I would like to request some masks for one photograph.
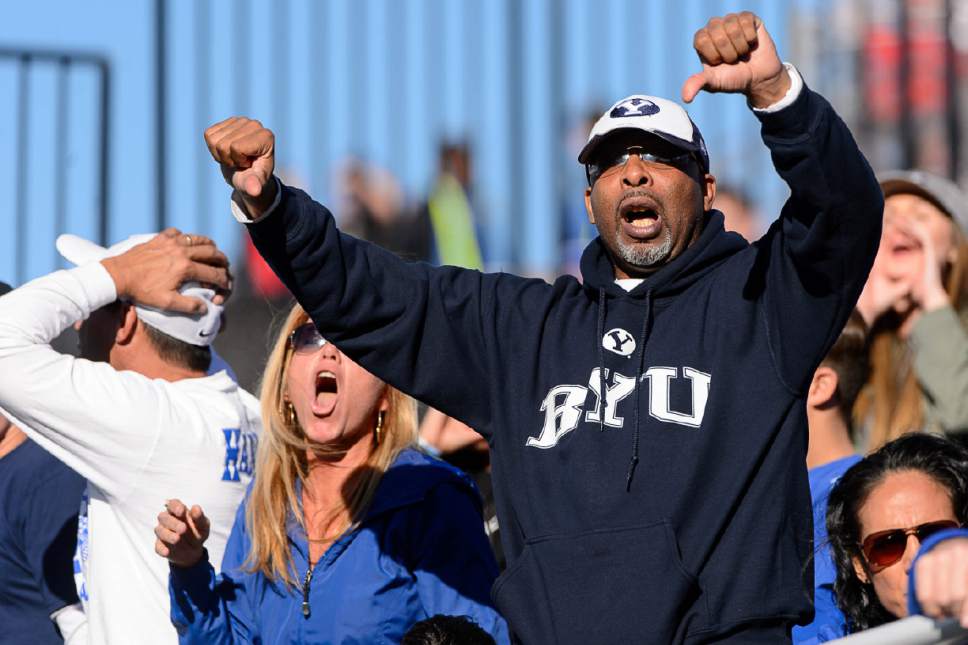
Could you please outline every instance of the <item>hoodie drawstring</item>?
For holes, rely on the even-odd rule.
[[[600,410],[599,418],[600,432],[604,432],[604,422],[606,399],[606,394],[604,358],[604,327],[606,312],[606,296],[604,288],[599,288],[599,311],[597,334],[597,344],[598,348],[600,385],[599,396]]]
[[[626,490],[630,491],[635,469],[639,461],[639,388],[643,372],[645,346],[649,330],[649,324],[652,311],[652,291],[647,291],[645,295],[646,310],[639,340],[638,361],[634,389],[634,398],[635,402],[634,415],[633,445],[627,477]]]

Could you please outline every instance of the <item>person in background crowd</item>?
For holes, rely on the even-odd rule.
[[[809,621],[813,611],[800,576],[810,557],[811,513],[806,467],[805,389],[851,313],[876,253],[884,205],[876,179],[848,130],[823,98],[806,88],[794,66],[782,63],[766,29],[754,14],[746,12],[712,19],[692,39],[704,69],[685,80],[682,97],[690,102],[700,90],[741,93],[762,123],[763,139],[792,194],[779,219],[755,246],[723,230],[722,216],[712,208],[716,185],[701,135],[682,106],[666,99],[635,94],[616,103],[598,120],[578,160],[587,168],[586,208],[599,233],[582,258],[583,283],[566,275],[550,285],[541,280],[402,261],[383,250],[339,232],[330,211],[274,177],[275,136],[257,121],[235,116],[207,129],[205,142],[233,191],[233,213],[324,335],[369,371],[482,433],[489,441],[502,538],[510,567],[492,589],[495,602],[522,643],[789,642],[792,624]]]
[[[405,207],[403,192],[396,178],[386,170],[365,164],[358,160],[350,160],[343,174],[340,187],[344,192],[341,219],[345,226],[355,234],[384,248],[407,260],[430,261],[432,254],[432,230],[428,219],[419,217],[413,210]]]
[[[494,639],[471,620],[463,616],[454,616],[436,615],[415,624],[403,637],[400,645],[495,645]]]
[[[417,219],[421,222],[428,222],[433,241],[432,259],[434,263],[483,270],[483,254],[480,246],[472,198],[472,160],[469,145],[463,142],[443,142],[438,148],[438,173],[426,202],[419,208]]]
[[[943,437],[920,433],[909,433],[887,444],[848,469],[830,492],[826,522],[836,570],[835,599],[846,620],[819,625],[818,638],[821,642],[874,627],[909,615],[909,572],[919,548],[932,535],[965,526],[968,521],[968,450]],[[961,588],[962,599],[968,587],[968,567],[962,566],[945,580],[931,579],[931,574],[921,578],[926,600],[932,604],[939,594],[930,587],[948,585]]]
[[[209,347],[220,327],[222,294],[229,284],[228,261],[210,240],[169,229],[158,235],[136,236],[107,249],[75,236],[58,237],[57,250],[77,267],[38,278],[0,298],[0,406],[32,441],[88,480],[78,533],[80,581],[76,584],[88,618],[88,632],[91,643],[171,643],[176,636],[168,618],[167,567],[154,556],[151,532],[163,495],[194,495],[220,522],[209,543],[212,560],[220,562],[229,526],[251,476],[259,424],[257,400],[237,387],[225,372],[206,377],[211,358]],[[58,353],[48,343],[73,324],[78,325],[81,358]],[[161,290],[165,294],[150,308],[138,304]]]
[[[807,463],[813,512],[814,532],[813,546],[815,619],[810,625],[794,627],[792,635],[795,643],[804,643],[815,637],[819,626],[843,620],[834,598],[833,589],[836,574],[827,539],[826,524],[827,501],[830,490],[848,468],[859,461],[852,442],[852,411],[857,396],[867,377],[867,359],[866,326],[860,314],[855,310],[832,348],[816,370],[808,390],[806,405],[809,440]]]
[[[574,190],[574,185],[584,180],[584,169],[578,164],[569,164],[567,170],[557,183],[561,193],[559,200],[561,204],[560,237],[560,249],[561,255],[558,273],[580,277],[580,262],[583,251],[597,235],[596,227],[589,220],[583,196]],[[586,144],[588,134],[606,107],[597,105],[584,111],[563,134],[568,158],[576,158]]]
[[[923,171],[886,172],[879,178],[885,195],[884,226],[876,261],[857,306],[871,330],[871,371],[868,386],[858,400],[854,416],[865,431],[866,445],[874,449],[905,432],[922,430],[959,434],[968,431],[968,238],[968,198],[950,181]]]
[[[77,518],[84,486],[84,479],[44,451],[8,419],[0,413],[0,626],[0,644],[11,645],[27,642],[39,645],[69,642],[84,632],[85,619],[74,584],[73,560],[77,533]],[[0,297],[11,290],[10,285],[0,282]]]
[[[736,232],[749,242],[753,242],[760,237],[763,232],[761,222],[749,196],[738,187],[724,186],[719,186],[716,193],[715,208],[724,214],[724,228],[728,231]]]
[[[293,307],[269,357],[261,392],[264,432],[253,488],[237,513],[219,578],[203,548],[210,526],[202,508],[171,500],[158,518],[156,552],[170,561],[171,619],[184,643],[248,643],[282,639],[294,642],[343,642],[360,639],[370,643],[397,643],[413,623],[439,613],[470,615],[503,643],[508,641],[506,624],[492,607],[487,593],[498,572],[482,529],[480,499],[466,475],[413,449],[416,438],[416,407],[413,400],[378,380],[321,337],[302,308]]]

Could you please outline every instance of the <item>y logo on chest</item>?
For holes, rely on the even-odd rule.
[[[600,367],[591,369],[587,386],[565,384],[552,387],[545,396],[539,410],[544,413],[544,421],[540,433],[527,439],[526,446],[546,449],[556,446],[562,437],[576,428],[584,416],[586,422],[617,428],[624,428],[624,416],[619,415],[620,409],[632,404],[622,402],[635,391],[635,379],[613,371],[605,370],[605,393],[602,397],[601,388]],[[688,380],[691,390],[691,411],[674,411],[671,406],[671,393],[673,380],[680,378],[676,367],[655,366],[648,368],[641,379],[648,382],[649,415],[662,422],[698,429],[702,423],[711,383],[711,375],[689,367],[682,367],[682,377]],[[595,395],[591,406],[586,405],[589,391]],[[634,339],[628,338],[634,345]]]
[[[636,345],[635,340],[629,332],[621,328],[615,328],[607,332],[602,339],[602,344],[605,349],[621,356],[629,356],[635,351]]]

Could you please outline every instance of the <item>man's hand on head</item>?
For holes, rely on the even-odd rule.
[[[273,178],[274,162],[274,134],[258,121],[242,117],[231,117],[208,128],[204,134],[206,144],[212,156],[220,165],[223,176],[228,184],[234,188],[233,199],[242,206],[253,219],[258,218],[270,207],[276,197],[277,185]]]
[[[753,107],[765,108],[778,102],[785,96],[791,85],[790,76],[779,57],[774,44],[761,19],[750,11],[710,19],[706,26],[696,32],[693,44],[704,70],[688,78],[682,87],[682,98],[690,103],[701,90],[711,92],[744,93]]]
[[[215,289],[218,294],[212,301],[220,305],[230,293],[232,281],[228,259],[208,237],[186,234],[170,227],[147,242],[133,247],[123,254],[101,260],[115,284],[118,298],[162,310],[192,314],[206,311],[206,304],[200,299],[182,295],[178,289],[186,282],[197,282]]]

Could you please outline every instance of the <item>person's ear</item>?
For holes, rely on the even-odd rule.
[[[122,303],[115,338],[116,345],[125,345],[130,343],[134,337],[136,329],[140,323],[134,306],[129,303]]]
[[[716,179],[711,173],[705,173],[702,179],[703,195],[704,211],[707,212],[712,209],[716,194]]]
[[[838,377],[836,371],[827,365],[821,365],[816,370],[812,380],[808,389],[807,402],[808,407],[817,408],[826,406],[834,402],[836,397],[838,384]]]
[[[855,555],[851,557],[855,575],[863,584],[870,584],[870,579],[868,573],[860,557]]]
[[[595,218],[592,207],[591,203],[591,199],[592,187],[586,187],[585,192],[585,204],[588,220],[592,225],[596,224]]]

